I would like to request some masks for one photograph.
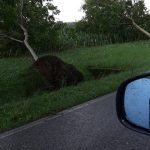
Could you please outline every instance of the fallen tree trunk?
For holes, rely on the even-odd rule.
[[[24,44],[31,54],[34,60],[37,61],[38,59],[38,57],[30,45],[29,46],[28,39],[28,34],[27,30],[22,26],[24,25],[20,25],[20,26],[24,33],[25,38],[24,39]]]
[[[130,19],[134,27],[144,34],[148,37],[150,38],[150,33],[142,28],[138,25],[136,24],[134,20],[130,17],[126,16],[127,19],[128,17],[129,21]]]
[[[28,37],[29,37],[27,29],[24,27],[23,22],[23,7],[24,1],[23,0],[19,1],[21,2],[20,15],[20,26],[24,33],[24,44],[31,54],[35,62],[36,61],[38,60],[38,57],[32,48],[29,44],[28,41]]]

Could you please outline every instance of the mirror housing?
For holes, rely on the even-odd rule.
[[[118,118],[121,123],[128,128],[137,132],[142,133],[148,135],[150,135],[150,72],[143,74],[127,80],[122,83],[118,89],[116,99],[116,109]]]

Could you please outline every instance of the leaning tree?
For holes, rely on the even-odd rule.
[[[81,73],[72,65],[65,63],[59,58],[55,56],[50,55],[39,57],[31,44],[33,43],[37,45],[41,43],[45,45],[48,43],[49,45],[56,36],[53,36],[55,32],[55,15],[59,14],[59,9],[58,11],[57,7],[52,4],[52,0],[1,0],[0,3],[0,38],[7,39],[21,44],[25,46],[26,48],[30,53],[34,61],[33,65],[32,66],[38,70],[40,74],[46,78],[48,85],[48,87],[56,89],[61,87],[65,85],[69,85],[76,84],[84,79]],[[53,37],[50,40],[49,37]]]
[[[35,39],[39,38],[41,41],[44,39],[40,39],[43,35],[46,41],[46,37],[51,36],[50,34],[46,35],[47,33],[51,33],[52,30],[55,23],[55,20],[54,15],[58,15],[59,11],[56,6],[54,6],[51,2],[51,0],[47,0],[43,6],[44,1],[40,0],[1,0],[0,3],[0,38],[6,38],[12,41],[14,41],[24,45],[29,51],[35,61],[39,58],[28,42],[33,43],[38,45],[38,41]],[[46,44],[47,40],[45,43]]]
[[[150,15],[147,9],[143,0],[93,0],[85,0],[85,3],[82,8],[85,13],[85,18],[83,19],[84,23],[89,27],[85,28],[88,29],[92,32],[97,33],[112,34],[117,34],[119,33],[123,39],[127,39],[131,38],[131,40],[133,40],[135,36],[139,34],[139,32],[135,29],[137,29],[149,37],[149,33],[146,31],[149,30],[150,21],[146,21],[150,19]],[[130,35],[131,37],[128,36]]]
[[[150,19],[149,11],[147,11],[147,8],[146,8],[143,0],[139,0],[135,1],[135,0],[134,1],[130,0],[122,0],[123,10],[124,10],[123,12],[123,16],[129,20],[136,29],[145,35],[149,38],[150,38],[150,33],[147,31],[142,27],[135,22],[134,18],[140,20],[140,18],[144,18],[145,16],[149,16]],[[141,23],[139,20],[139,24]],[[144,21],[147,22],[147,20]]]

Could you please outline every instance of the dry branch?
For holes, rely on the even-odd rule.
[[[0,38],[6,38],[12,40],[16,42],[22,43],[23,45],[23,41],[22,41],[11,36],[9,36],[5,34],[0,34]]]
[[[29,37],[27,29],[24,27],[23,22],[23,2],[24,4],[23,0],[20,0],[20,6],[21,4],[20,9],[20,26],[22,30],[24,33],[24,43],[27,49],[28,49],[32,56],[35,61],[39,58],[38,57],[34,51],[31,47],[28,42],[28,37]]]
[[[6,34],[0,33],[0,38],[6,38],[11,40],[14,41],[24,44],[31,54],[34,60],[36,61],[38,58],[38,57],[32,48],[29,44],[28,41],[28,37],[29,37],[27,29],[25,28],[23,24],[23,18],[24,20],[23,16],[24,18],[23,13],[23,7],[24,1],[22,0],[20,0],[20,23],[18,23],[24,34],[24,40],[23,41],[15,38]]]
[[[29,37],[27,30],[23,27],[25,26],[20,25],[21,29],[23,30],[25,39],[24,38],[24,43],[26,47],[30,52],[32,56],[35,61],[39,58],[38,57],[34,51],[31,47],[28,42],[28,35]]]

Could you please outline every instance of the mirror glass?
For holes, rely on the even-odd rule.
[[[126,117],[127,120],[132,123],[138,126],[148,129],[150,129],[150,78],[146,77],[148,78],[142,78],[134,81],[128,84],[126,88],[124,100],[124,106]]]

